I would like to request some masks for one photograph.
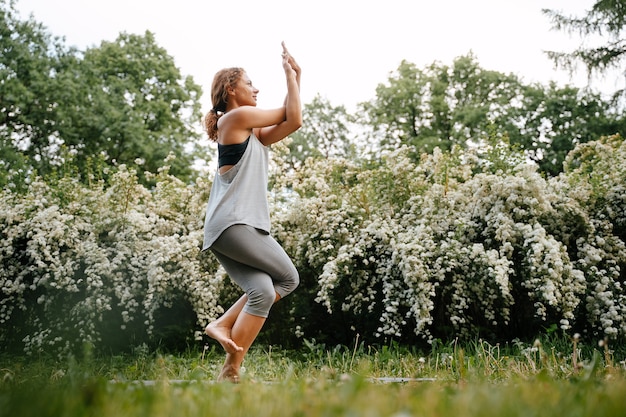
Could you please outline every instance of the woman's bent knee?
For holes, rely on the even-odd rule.
[[[270,310],[276,299],[276,292],[272,286],[269,287],[257,288],[248,291],[248,299],[246,307],[246,311],[251,314],[264,317],[268,316]]]
[[[288,295],[294,291],[299,285],[300,281],[299,274],[295,267],[290,272],[285,278],[277,287],[277,291],[282,298]]]

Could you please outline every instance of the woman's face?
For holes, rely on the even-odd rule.
[[[234,94],[235,92],[235,98],[239,105],[245,105],[256,106],[257,102],[257,95],[259,90],[254,87],[248,75],[244,72],[238,81],[235,87]]]

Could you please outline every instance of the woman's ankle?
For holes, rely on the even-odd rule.
[[[222,369],[218,377],[218,382],[225,382],[238,383],[240,382],[239,367],[234,365],[229,364],[225,364]]]

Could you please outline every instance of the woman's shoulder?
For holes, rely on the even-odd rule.
[[[257,110],[255,106],[241,106],[234,109],[230,110],[222,115],[218,121],[218,129],[230,125],[241,125],[246,123],[250,118]]]
[[[242,105],[225,113],[224,116],[228,116],[231,118],[245,117],[246,116],[253,113],[258,112],[259,109],[255,106],[247,105]]]

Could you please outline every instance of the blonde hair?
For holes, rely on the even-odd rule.
[[[237,67],[233,67],[220,70],[215,74],[212,85],[211,96],[213,107],[205,116],[203,120],[204,128],[211,140],[217,141],[217,123],[220,117],[226,110],[228,99],[228,88],[234,88],[239,80],[244,75],[244,69]]]

